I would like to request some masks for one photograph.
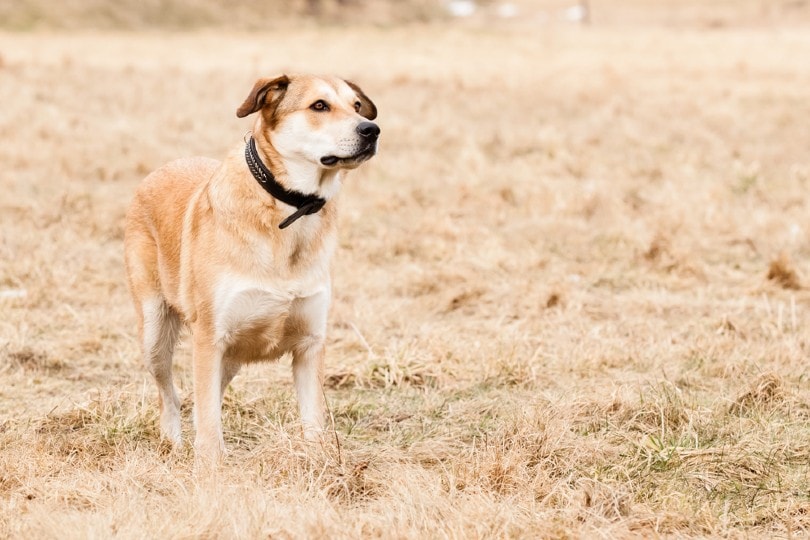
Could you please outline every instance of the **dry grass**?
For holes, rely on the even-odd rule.
[[[657,536],[798,537],[810,534],[810,384],[807,377],[809,292],[778,276],[807,274],[810,146],[810,34],[806,28],[666,29],[636,27],[536,31],[521,27],[277,31],[267,35],[162,34],[0,35],[0,397],[0,537],[161,537],[646,537]],[[195,477],[189,448],[172,453],[157,439],[156,392],[141,365],[122,268],[122,219],[131,194],[145,173],[169,159],[190,154],[221,156],[248,128],[233,112],[256,76],[286,69],[335,72],[359,81],[381,108],[382,150],[377,159],[349,179],[341,200],[341,246],[335,261],[327,388],[339,444],[308,448],[301,440],[287,362],[249,367],[238,376],[225,399],[225,426],[230,456],[216,478]],[[191,389],[188,349],[179,352],[176,374],[184,395]],[[190,401],[183,406],[188,440]]]

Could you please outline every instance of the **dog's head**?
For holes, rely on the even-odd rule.
[[[237,111],[237,116],[241,118],[259,111],[262,119],[260,128],[283,158],[302,159],[315,163],[324,168],[354,168],[375,155],[380,129],[373,121],[377,115],[376,106],[356,84],[337,78],[303,75],[283,76],[259,79],[244,102]]]

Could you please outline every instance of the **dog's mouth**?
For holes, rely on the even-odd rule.
[[[374,156],[376,153],[376,144],[371,144],[350,156],[341,157],[333,155],[325,156],[320,159],[321,164],[328,167],[358,165]]]

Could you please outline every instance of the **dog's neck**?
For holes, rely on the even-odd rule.
[[[336,196],[340,189],[343,172],[339,169],[325,169],[318,164],[301,158],[289,157],[282,157],[267,137],[253,134],[259,157],[263,163],[272,174],[277,182],[285,188],[305,194],[319,196],[327,201]]]

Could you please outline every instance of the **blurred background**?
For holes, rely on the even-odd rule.
[[[492,23],[499,21],[532,25],[589,23],[598,24],[622,24],[639,23],[717,28],[731,25],[794,24],[808,18],[810,11],[807,0],[714,0],[710,2],[695,0],[438,0],[223,0],[122,0],[118,1],[92,0],[67,0],[60,2],[45,0],[1,0],[0,5],[0,27],[11,30],[74,29],[139,30],[156,28],[178,30],[221,28],[252,30],[273,29],[296,21],[330,25],[353,23],[391,25],[419,22],[447,22],[454,19]]]

